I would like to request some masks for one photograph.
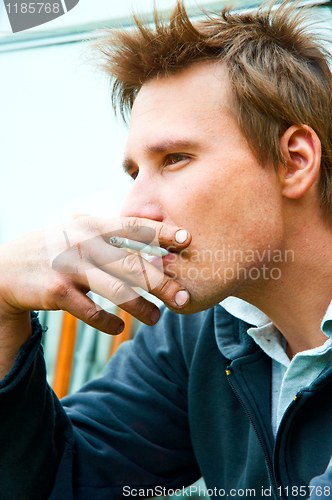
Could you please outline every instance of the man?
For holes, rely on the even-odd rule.
[[[123,166],[135,181],[119,221],[84,218],[49,235],[45,245],[44,234],[34,233],[1,249],[1,382],[0,387],[1,455],[1,490],[5,499],[106,499],[130,496],[151,497],[180,489],[204,475],[210,497],[309,498],[332,497],[331,458],[332,443],[331,362],[331,225],[332,211],[331,188],[331,75],[323,48],[303,29],[302,14],[288,6],[242,14],[225,13],[207,17],[194,26],[189,20],[182,4],[178,4],[169,23],[156,19],[155,30],[137,21],[137,31],[113,33],[98,45],[106,57],[106,68],[115,80],[112,99],[124,113],[131,110],[130,129]],[[99,310],[85,294],[91,289],[116,302],[151,327],[143,327],[134,340],[122,346],[106,368],[103,376],[60,403],[47,385],[40,343],[41,330],[34,314],[30,325],[30,309],[65,309],[107,333],[121,331],[121,321]],[[163,273],[157,256],[143,263],[141,257],[108,244],[114,234],[151,244],[154,234],[169,254],[162,258]],[[144,286],[168,305],[161,317],[153,304],[138,296],[132,287]]]

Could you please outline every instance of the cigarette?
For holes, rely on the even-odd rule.
[[[143,243],[132,240],[126,238],[116,237],[110,237],[110,243],[117,247],[125,248],[144,253],[156,256],[161,257],[168,255],[170,253],[166,249],[159,247],[147,245]]]

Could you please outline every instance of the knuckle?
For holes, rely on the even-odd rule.
[[[171,295],[172,294],[173,286],[173,281],[165,277],[164,278],[160,283],[159,283],[155,289],[156,292],[164,297],[167,297]]]
[[[110,296],[114,299],[118,299],[123,297],[126,293],[127,289],[127,285],[123,282],[119,280],[113,280],[109,282],[108,286],[108,290],[110,294]]]
[[[135,302],[135,316],[141,317],[145,315],[148,308],[147,303],[143,297],[138,297],[136,301]]]
[[[93,305],[85,311],[86,315],[86,318],[87,322],[96,323],[94,322],[99,323],[102,318],[103,312],[103,311],[99,309],[94,305]]]
[[[162,234],[164,233],[165,229],[165,224],[161,222],[159,225],[158,223],[158,225],[155,230],[156,230],[156,235],[158,240],[161,240],[162,238]]]
[[[126,238],[127,237],[133,239],[140,239],[140,232],[142,228],[142,219],[140,219],[136,217],[127,217],[122,220],[122,226],[123,232]]]
[[[115,316],[108,313],[102,309],[99,309],[95,306],[93,306],[86,311],[85,322],[98,329],[105,332],[110,333],[115,333],[115,328],[118,328],[118,322]]]
[[[123,257],[122,262],[122,268],[125,273],[128,274],[128,273],[133,276],[139,276],[143,274],[143,270],[142,265],[138,257],[134,254],[128,253]]]
[[[121,220],[123,232],[125,236],[131,239],[139,240],[148,242],[152,242],[156,238],[157,234],[156,228],[162,232],[165,224],[150,220],[144,219],[137,217],[126,217]]]
[[[122,227],[125,233],[127,227],[131,228],[139,226],[139,220],[141,220],[137,217],[126,217],[122,219]]]
[[[61,279],[55,279],[52,283],[49,288],[49,295],[55,299],[58,303],[62,304],[68,301],[69,298],[71,294],[71,287],[67,280]]]

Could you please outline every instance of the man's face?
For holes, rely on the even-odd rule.
[[[122,211],[121,215],[148,218],[178,225],[190,231],[193,243],[180,254],[172,253],[163,259],[164,271],[185,286],[191,294],[191,301],[184,312],[194,312],[211,307],[231,294],[248,298],[252,289],[266,286],[267,277],[272,282],[278,276],[275,270],[272,279],[267,270],[277,265],[271,261],[271,253],[282,245],[281,198],[277,177],[272,165],[262,166],[253,154],[237,124],[227,71],[220,63],[200,63],[173,76],[153,80],[142,87],[133,106],[129,136],[125,152],[125,167],[135,180]]]

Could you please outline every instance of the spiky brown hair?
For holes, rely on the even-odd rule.
[[[182,1],[178,2],[167,20],[154,12],[154,25],[134,17],[134,29],[111,30],[94,45],[103,56],[103,66],[112,79],[112,101],[114,108],[124,116],[131,110],[136,96],[142,86],[151,79],[168,76],[200,61],[220,61],[227,65],[237,107],[235,113],[242,131],[261,163],[272,161],[275,166],[284,162],[280,148],[280,136],[291,125],[309,125],[317,134],[322,144],[322,158],[319,185],[320,203],[325,214],[332,220],[332,137],[331,129],[332,80],[328,62],[329,56],[318,36],[308,30],[312,11],[306,7],[298,7],[287,0],[279,5],[268,4],[249,12],[234,12],[229,8],[224,8],[221,13],[206,13],[194,23],[190,20]]]

